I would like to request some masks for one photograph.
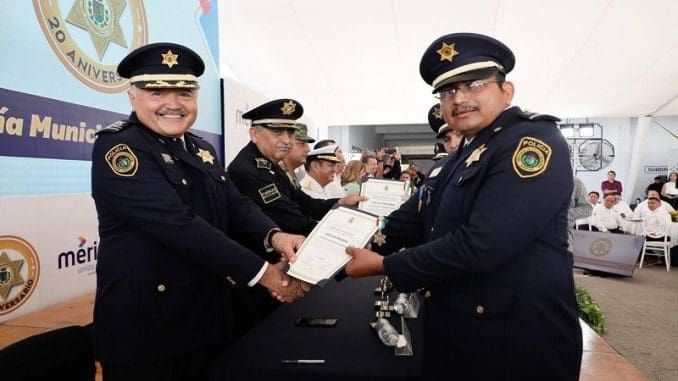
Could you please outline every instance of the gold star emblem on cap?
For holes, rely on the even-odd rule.
[[[168,50],[167,53],[161,53],[163,59],[161,63],[161,64],[166,65],[170,68],[175,65],[178,65],[178,54],[173,54],[171,50]]]
[[[381,232],[381,229],[374,234],[373,240],[373,244],[374,243],[381,247],[382,245],[386,243],[386,235]]]
[[[292,114],[295,110],[296,106],[296,103],[290,100],[284,103],[282,108],[281,109],[283,115],[288,115]]]
[[[479,160],[483,152],[487,150],[487,149],[483,143],[482,145],[474,150],[469,156],[465,162],[466,163],[466,167],[469,167],[473,163]]]
[[[214,158],[208,150],[204,150],[199,148],[198,151],[196,155],[202,159],[203,163],[209,163],[213,165],[214,163]]]
[[[440,107],[436,107],[437,108],[434,108],[432,115],[437,119],[442,119],[442,113]]]
[[[447,60],[450,62],[452,62],[454,56],[455,56],[460,53],[455,50],[455,43],[449,44],[442,42],[442,46],[437,52],[440,56],[440,61]]]

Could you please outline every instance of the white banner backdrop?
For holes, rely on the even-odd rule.
[[[32,312],[63,301],[95,291],[96,284],[96,262],[99,239],[97,227],[97,219],[94,203],[89,193],[66,195],[48,195],[5,197],[0,198],[0,209],[2,213],[0,220],[0,322]]]

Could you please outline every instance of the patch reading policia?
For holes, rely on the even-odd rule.
[[[109,166],[113,171],[116,174],[120,176],[130,177],[136,174],[138,167],[138,159],[129,147],[125,144],[118,144],[110,149],[105,155],[105,159]]]
[[[273,183],[259,189],[258,190],[264,204],[270,203],[280,198],[281,198],[281,194],[274,183]]]
[[[549,160],[551,156],[552,150],[549,145],[538,139],[530,137],[523,137],[520,141],[513,155],[513,168],[517,175],[522,178],[530,178],[538,176],[547,169]]]
[[[199,88],[197,77],[203,74],[205,67],[201,58],[193,50],[178,44],[162,42],[146,45],[134,50],[121,61],[117,69],[119,75],[124,78],[128,78],[130,83],[139,88],[151,89],[156,88],[174,88],[195,89]]]

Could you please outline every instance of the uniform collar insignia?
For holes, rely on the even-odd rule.
[[[214,158],[208,150],[204,150],[199,148],[197,153],[196,155],[202,159],[203,163],[208,163],[213,165],[214,163]]]
[[[271,162],[264,158],[255,158],[256,164],[257,164],[257,168],[264,168],[270,170],[271,170]]]
[[[478,161],[483,153],[483,152],[487,150],[484,143],[480,146],[480,147],[476,148],[469,156],[465,162],[466,163],[466,167],[470,167],[474,162]]]
[[[171,50],[168,50],[167,53],[161,53],[163,59],[161,63],[162,64],[168,66],[171,70],[172,66],[179,64],[178,63],[178,54],[173,54]]]
[[[447,60],[452,63],[453,57],[460,53],[455,50],[455,43],[449,44],[442,42],[442,46],[437,52],[440,56],[440,61]]]
[[[296,104],[294,101],[290,100],[283,104],[283,106],[281,109],[283,115],[290,115],[295,112]]]

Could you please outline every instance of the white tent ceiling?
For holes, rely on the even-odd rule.
[[[490,35],[506,43],[516,54],[516,67],[507,77],[517,85],[514,103],[530,110],[554,114],[563,118],[662,115],[678,115],[678,29],[678,0],[479,0],[469,1],[447,0],[220,0],[221,75],[231,77],[271,98],[292,97],[303,103],[307,116],[325,125],[426,123],[426,112],[436,101],[419,75],[418,67],[422,52],[436,37],[453,32],[476,32]]]

